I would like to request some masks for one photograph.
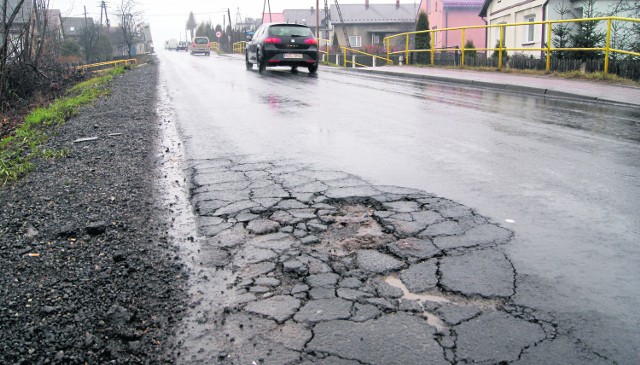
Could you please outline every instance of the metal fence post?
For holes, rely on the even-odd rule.
[[[409,62],[409,34],[407,34],[406,36],[405,53],[405,57],[406,63],[408,66]]]
[[[385,41],[386,53],[387,56],[385,57],[388,59],[390,59],[390,39],[387,38],[383,41]]]
[[[500,35],[498,53],[498,69],[501,69],[502,67],[502,61],[503,55],[502,51],[503,45],[504,29],[504,25],[500,25]]]
[[[343,65],[346,69],[347,65],[347,51],[346,47],[343,47],[344,53],[344,65]]]
[[[546,66],[546,72],[550,72],[551,56],[551,52],[552,32],[552,23],[548,21],[547,26],[548,24],[547,35],[547,45]]]
[[[604,74],[606,75],[608,74],[609,62],[611,35],[612,21],[609,17],[608,22],[605,50],[604,69]]]
[[[461,56],[460,67],[464,67],[465,61],[465,29],[463,28],[461,32],[462,33],[462,37],[461,46],[462,44],[461,52]]]
[[[434,41],[435,35],[434,31],[430,31],[429,34],[430,34],[431,42],[430,41],[431,47],[431,53],[430,64],[433,66],[435,63],[435,46]]]

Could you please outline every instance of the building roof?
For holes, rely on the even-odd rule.
[[[492,0],[484,0],[484,3],[479,13],[479,16],[482,17],[486,17],[488,8],[491,3]]]
[[[64,32],[65,36],[69,36],[73,37],[75,36],[79,36],[84,28],[88,25],[93,24],[93,18],[75,17],[63,17],[62,20]]]
[[[284,15],[283,13],[264,13],[262,19],[262,23],[268,23],[285,22]]]
[[[45,13],[43,14],[46,16],[46,22],[47,30],[52,31],[57,31],[61,30],[62,26],[61,23],[61,11],[58,9],[46,9]],[[44,21],[45,19],[40,18],[40,21]]]
[[[483,0],[443,0],[443,7],[446,8],[477,8],[479,9],[483,7],[485,1]]]
[[[314,8],[310,9],[285,9],[283,12],[284,17],[284,21],[290,23],[303,24],[312,27],[316,27],[316,12]],[[325,16],[325,12],[322,8],[319,13],[320,22],[322,26]]]
[[[25,1],[19,10],[15,18],[13,23],[14,25],[19,24],[23,24],[28,22],[31,16],[32,12],[32,8],[33,2],[31,1]],[[19,0],[8,0],[7,7],[7,18],[11,15],[16,7]],[[2,19],[0,19],[0,23],[4,23]]]
[[[367,7],[362,4],[347,4],[339,6],[343,17],[344,23],[352,24],[373,23],[414,23],[418,9],[418,4],[401,4],[397,7],[396,4],[371,4]],[[330,10],[332,23],[337,24],[341,24],[340,18],[336,8],[333,5]]]

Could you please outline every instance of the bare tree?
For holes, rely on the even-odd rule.
[[[636,52],[640,52],[640,23],[633,23],[626,21],[614,21],[612,25],[612,37],[611,39],[613,48]],[[607,15],[634,18],[640,18],[640,0],[619,0],[610,7]],[[624,56],[625,58],[629,58],[629,56]]]
[[[14,57],[17,50],[13,41],[20,38],[20,36],[26,33],[25,24],[21,24],[15,27],[16,18],[24,11],[23,7],[25,0],[12,1],[6,0],[2,0],[1,16],[0,21],[0,40],[2,41],[0,45],[0,95],[6,95],[9,93],[7,79],[7,67],[9,56]]]
[[[571,26],[572,27],[570,23],[559,23],[554,25],[552,29],[553,36],[552,40],[552,44],[554,48],[567,48],[569,45],[569,36],[571,32]],[[571,8],[564,4],[565,3],[561,3],[554,6],[554,11],[560,15],[560,19],[564,20],[569,18],[571,13]],[[556,58],[562,59],[566,58],[566,51],[553,51],[552,56]]]
[[[0,0],[0,100],[2,109],[13,102],[28,98],[37,90],[41,90],[60,80],[63,72],[57,61],[57,56],[59,52],[60,14],[49,10],[49,0]],[[55,14],[59,19],[54,21],[55,27],[49,24]]]
[[[95,59],[95,49],[101,30],[99,24],[95,24],[92,20],[92,22],[86,22],[85,27],[81,30],[80,35],[80,44],[84,50],[85,62],[90,63]]]
[[[113,55],[113,49],[111,41],[106,30],[100,23],[88,22],[80,34],[80,44],[84,50],[85,62],[90,63],[94,62],[107,61],[111,59]]]
[[[142,12],[137,10],[137,2],[134,0],[121,0],[117,7],[117,14],[120,19],[120,23],[119,27],[124,45],[126,45],[129,58],[133,57],[134,53],[132,47],[135,43],[135,38],[137,35],[137,31],[136,27],[140,17],[142,16]]]

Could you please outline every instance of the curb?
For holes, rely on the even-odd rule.
[[[357,72],[399,77],[420,80],[427,80],[451,84],[456,84],[471,87],[478,87],[492,90],[503,91],[514,93],[522,93],[532,95],[552,98],[578,101],[585,102],[594,102],[611,105],[631,107],[638,108],[640,104],[600,98],[595,96],[589,96],[581,94],[544,88],[535,87],[512,84],[507,84],[475,80],[463,79],[448,77],[409,73],[388,71],[380,71],[367,68],[346,68],[340,67],[337,69],[349,72]],[[224,56],[234,58],[234,54],[223,54],[219,56]],[[326,68],[331,66],[322,66]]]
[[[627,106],[632,107],[639,107],[640,105],[626,102],[604,99],[597,97],[580,94],[535,87],[511,84],[505,84],[474,80],[461,79],[448,77],[389,71],[380,71],[368,69],[350,68],[349,71],[377,74],[422,80],[428,80],[452,84],[458,84],[466,86],[472,86],[501,91],[505,91],[515,93],[522,93],[539,96],[563,99],[572,99],[578,101],[582,101],[597,102],[606,104]]]

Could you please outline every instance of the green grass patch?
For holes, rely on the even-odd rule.
[[[108,86],[115,75],[119,75],[125,72],[124,68],[118,67],[101,76],[90,79],[77,84],[68,91],[65,97],[56,100],[47,107],[37,108],[24,118],[24,122],[15,130],[13,134],[0,140],[0,186],[18,179],[32,170],[34,165],[33,161],[37,158],[58,158],[68,156],[69,149],[59,151],[43,148],[44,145],[55,131],[57,127],[76,114],[81,106],[88,104],[100,97],[109,93]]]
[[[569,79],[578,79],[616,84],[631,85],[638,86],[639,82],[612,74],[605,74],[602,72],[583,72],[579,71],[559,72],[547,72],[543,70],[525,69],[517,69],[505,67],[502,68],[482,66],[481,67],[469,66],[460,67],[458,66],[443,66],[421,65],[411,65],[417,67],[421,67],[438,68],[456,70],[462,69],[466,70],[488,72],[493,72],[533,76],[550,76]]]

